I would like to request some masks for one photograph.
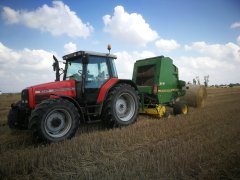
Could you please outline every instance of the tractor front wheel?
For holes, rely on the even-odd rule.
[[[74,105],[74,104],[66,100],[62,99],[50,99],[44,101],[38,105],[37,106],[32,113],[31,120],[30,119],[31,125],[31,127],[37,136],[38,136],[43,140],[47,142],[59,142],[70,138],[74,136],[78,128],[79,124],[79,115],[78,111]]]
[[[15,109],[10,109],[8,116],[8,124],[9,128],[14,129],[19,129],[18,116],[18,111]]]
[[[128,84],[120,84],[116,86],[109,92],[107,97],[104,103],[102,114],[102,121],[110,127],[126,126],[135,122],[137,118],[139,109],[139,98],[137,92],[134,87]]]
[[[8,114],[8,125],[10,129],[17,129],[22,130],[27,129],[28,125],[27,115],[25,109],[23,108],[22,107],[21,101],[19,101],[15,104],[12,104],[12,106]]]

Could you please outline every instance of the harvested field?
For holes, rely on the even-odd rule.
[[[126,128],[107,130],[103,128],[99,124],[81,127],[76,135],[73,139],[61,143],[48,145],[38,144],[34,142],[29,132],[25,131],[19,131],[11,132],[7,126],[0,126],[0,179],[240,179],[240,96],[240,88],[225,88],[223,89],[208,89],[208,99],[204,108],[191,108],[188,115],[182,115],[165,119],[157,119],[146,116],[139,116],[137,123]],[[6,118],[9,105],[14,99],[18,99],[20,95],[0,95],[0,124],[6,124]]]

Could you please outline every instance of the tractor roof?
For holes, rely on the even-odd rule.
[[[68,54],[62,57],[64,58],[62,59],[66,60],[78,57],[78,56],[89,55],[95,56],[108,57],[115,59],[117,59],[117,56],[112,54],[104,53],[95,52],[89,51],[78,51],[70,54]]]

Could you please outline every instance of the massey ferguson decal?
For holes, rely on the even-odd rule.
[[[60,88],[52,89],[40,90],[36,90],[35,93],[36,94],[51,93],[63,91],[66,91],[75,90],[75,87],[69,87],[65,88]]]

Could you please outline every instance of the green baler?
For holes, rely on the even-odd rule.
[[[162,56],[158,56],[156,57],[139,60],[135,62],[132,80],[134,81],[138,88],[140,96],[141,106],[141,112],[156,115],[161,117],[165,115],[166,111],[166,106],[173,107],[173,114],[185,114],[189,111],[187,105],[183,101],[179,101],[179,97],[184,96],[186,92],[186,85],[185,81],[179,80],[178,72],[178,68],[173,64],[173,60],[171,58]]]

